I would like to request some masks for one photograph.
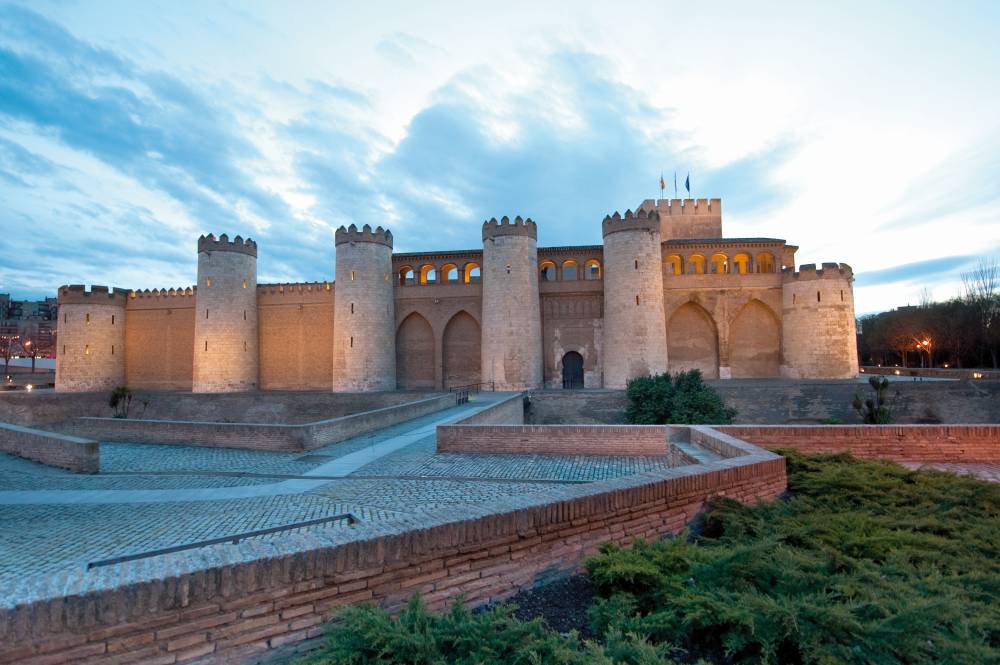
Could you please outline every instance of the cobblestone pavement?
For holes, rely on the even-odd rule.
[[[908,462],[901,465],[914,470],[936,470],[948,472],[963,476],[973,476],[983,480],[994,482],[1000,482],[1000,464],[943,463],[930,463]]]
[[[483,402],[433,414],[345,442],[302,453],[285,453],[169,445],[102,444],[101,473],[89,477],[0,454],[0,498],[7,497],[7,504],[0,500],[0,588],[29,588],[33,576],[83,568],[91,561],[349,512],[367,523],[418,515],[438,507],[489,504],[510,496],[543,493],[566,482],[587,482],[668,467],[665,458],[435,454],[434,424],[468,414]],[[351,528],[344,523],[307,527],[311,530]],[[268,539],[287,537],[294,530],[261,537]],[[239,477],[242,472],[272,477]],[[154,490],[146,496],[129,490]],[[45,503],[33,503],[39,495],[45,495]]]

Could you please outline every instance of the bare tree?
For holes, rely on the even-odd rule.
[[[962,274],[966,302],[975,310],[978,316],[982,334],[991,357],[993,368],[998,368],[998,361],[996,343],[1000,326],[1000,262],[995,258],[980,258],[973,270]]]

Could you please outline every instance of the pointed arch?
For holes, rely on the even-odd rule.
[[[456,386],[467,385],[481,382],[481,327],[474,317],[463,309],[454,315],[446,325],[443,337],[443,380],[445,389]]]
[[[407,316],[398,328],[396,336],[396,378],[397,388],[405,390],[422,389],[431,389],[435,388],[434,337],[432,329],[426,318],[415,312]]]
[[[759,300],[751,299],[739,311],[730,326],[729,351],[732,378],[755,378],[780,376],[780,321],[771,308]]]
[[[718,378],[719,355],[717,327],[709,312],[698,303],[688,302],[677,309],[670,318],[667,325],[668,358],[669,372],[674,373],[695,369],[699,369],[705,378]]]

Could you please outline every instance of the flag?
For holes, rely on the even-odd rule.
[[[674,193],[676,199],[677,197],[678,190],[677,181],[677,175],[675,170],[674,175]]]
[[[690,174],[688,173],[685,183],[685,187],[688,193],[689,198],[691,194],[690,181]]]
[[[665,188],[665,183],[664,178],[662,172],[661,173],[660,182],[661,196],[662,198],[662,193]]]

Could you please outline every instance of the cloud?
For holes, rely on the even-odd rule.
[[[445,50],[411,34],[403,32],[397,32],[380,39],[376,44],[375,49],[376,53],[398,65],[412,66],[422,59],[445,54]]]
[[[863,272],[856,275],[856,286],[864,287],[919,280],[928,282],[939,280],[944,274],[952,273],[961,268],[971,267],[977,257],[973,255],[956,255],[898,265],[880,270]]]

